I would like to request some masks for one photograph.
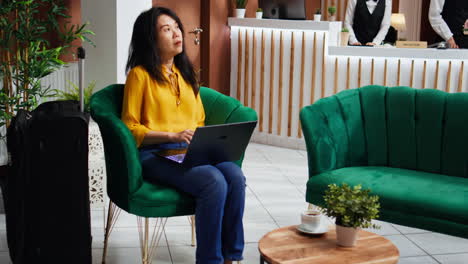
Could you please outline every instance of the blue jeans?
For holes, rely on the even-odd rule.
[[[197,241],[196,258],[196,264],[221,264],[225,260],[241,261],[244,247],[243,216],[245,201],[245,178],[240,168],[232,162],[224,162],[214,165],[206,165],[187,168],[161,157],[151,154],[157,149],[170,149],[186,147],[186,143],[169,143],[142,147],[139,152],[143,170],[143,176],[146,180],[166,184],[194,196],[196,200],[196,208],[195,217]]]

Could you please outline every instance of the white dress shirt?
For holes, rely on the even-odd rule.
[[[384,40],[389,28],[391,24],[392,0],[378,0],[377,2],[373,1],[367,1],[366,3],[369,11],[372,15],[379,1],[386,1],[385,13],[378,33],[372,42],[377,45],[380,45]],[[350,36],[349,43],[354,43],[358,42],[355,35],[353,28],[353,24],[356,4],[357,4],[357,0],[349,0],[348,2],[345,19],[344,26],[349,30]],[[367,43],[360,43],[364,45]]]
[[[442,13],[445,2],[445,0],[431,0],[430,4],[429,13],[429,20],[432,27],[436,33],[446,41],[452,38],[453,34],[450,29],[446,22],[444,21],[441,13]]]

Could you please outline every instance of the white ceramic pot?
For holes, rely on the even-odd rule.
[[[339,246],[346,247],[354,247],[358,236],[359,228],[344,227],[339,225],[336,225],[337,243]]]
[[[245,16],[245,11],[247,10],[243,9],[235,9],[235,17],[238,18],[244,18]]]
[[[258,19],[262,19],[263,15],[263,12],[256,12],[256,18]]]
[[[350,33],[348,32],[340,32],[340,46],[348,46],[349,39]]]
[[[321,15],[314,14],[314,21],[318,21],[317,22],[321,21]]]
[[[329,21],[336,21],[336,16],[334,15],[330,16],[329,17]]]

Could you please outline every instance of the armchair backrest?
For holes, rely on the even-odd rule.
[[[425,171],[463,177],[468,177],[468,122],[468,93],[448,93],[432,89],[415,89],[407,87],[397,87],[367,86],[362,88],[344,91],[327,98],[321,99],[314,104],[303,108],[301,112],[301,121],[309,155],[309,168],[311,176],[328,170],[352,166],[386,166]]]
[[[128,128],[121,120],[121,116],[124,84],[113,84],[95,93],[91,99],[91,114],[93,118],[99,125],[104,145],[107,173],[107,184],[108,194],[111,199],[122,204],[127,203],[128,195],[135,192],[139,189],[143,182],[141,165],[139,159],[139,153],[133,136]],[[208,125],[256,120],[258,119],[255,111],[247,107],[242,106],[239,101],[216,91],[202,86],[200,90],[200,95],[204,106],[206,119],[204,124]],[[243,157],[236,162],[241,167]]]

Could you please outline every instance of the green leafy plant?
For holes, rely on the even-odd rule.
[[[256,12],[263,12],[262,8],[257,8]]]
[[[78,86],[72,82],[68,81],[65,91],[57,90],[56,89],[57,94],[57,98],[60,100],[74,100],[79,101],[80,99],[80,91]],[[84,111],[86,112],[90,112],[90,99],[94,91],[96,85],[96,81],[92,81],[85,89],[84,87]]]
[[[317,8],[315,12],[316,15],[321,15],[321,9],[319,8]]]
[[[244,9],[247,3],[247,0],[236,0],[236,8],[240,9]]]
[[[378,196],[373,196],[369,195],[370,189],[363,190],[361,185],[351,187],[345,183],[340,186],[333,184],[328,185],[328,188],[325,192],[324,198],[326,205],[323,209],[323,211],[327,216],[336,218],[336,224],[346,227],[359,228],[381,228],[370,221],[378,217],[380,205]]]
[[[48,87],[43,87],[40,83],[42,78],[62,67],[66,63],[59,58],[60,56],[70,52],[75,39],[92,43],[86,36],[94,33],[86,28],[87,24],[73,25],[67,20],[71,17],[66,14],[67,9],[62,0],[2,0],[0,4],[0,79],[2,83],[0,91],[0,127],[4,125],[8,126],[11,119],[19,109],[31,110],[36,107],[40,99],[55,96],[54,92]],[[53,37],[55,46],[49,42],[46,37]],[[59,21],[66,21],[60,25]]]
[[[349,32],[349,29],[347,28],[342,28],[341,32]]]
[[[327,8],[329,14],[332,16],[335,14],[336,14],[337,10],[338,9],[334,6],[330,6],[329,8],[328,6],[328,10]]]

